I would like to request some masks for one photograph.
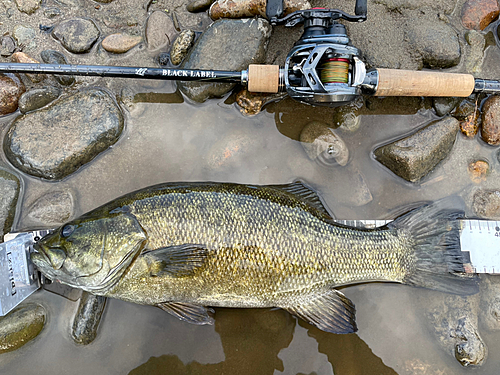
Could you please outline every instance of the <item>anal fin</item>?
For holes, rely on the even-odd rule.
[[[194,324],[199,325],[203,325],[207,324],[210,325],[214,324],[214,318],[210,315],[214,313],[213,309],[198,305],[188,303],[172,302],[167,302],[165,303],[161,303],[156,306],[160,307],[163,310],[183,321]]]
[[[339,291],[332,288],[326,290],[324,293],[311,295],[301,299],[296,305],[284,307],[287,311],[324,331],[332,333],[343,334],[356,332],[357,328],[355,320],[355,308],[353,303]]]

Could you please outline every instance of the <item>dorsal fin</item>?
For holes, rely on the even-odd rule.
[[[319,195],[302,181],[298,180],[289,184],[279,185],[270,185],[269,187],[281,190],[292,194],[304,202],[318,210],[321,214],[325,216],[324,219],[334,220],[334,216],[326,209],[324,204],[322,200]]]

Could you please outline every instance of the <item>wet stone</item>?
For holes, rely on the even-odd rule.
[[[14,27],[13,34],[14,39],[17,41],[17,45],[22,47],[24,51],[28,50],[32,50],[36,48],[36,34],[35,30],[29,27],[22,25],[18,25]]]
[[[18,178],[12,174],[6,171],[0,169],[0,237],[3,241],[3,235],[9,232],[13,223],[20,190],[20,182]]]
[[[497,0],[467,0],[462,7],[461,16],[462,23],[467,29],[483,30],[494,20],[498,17],[500,11]]]
[[[138,44],[142,41],[142,37],[138,36],[130,35],[122,33],[116,33],[118,34],[113,34],[106,37],[102,42],[102,46],[106,51],[114,53],[124,53],[128,51]]]
[[[487,99],[483,106],[482,115],[481,138],[487,143],[491,145],[500,145],[500,97],[493,95]]]
[[[240,108],[240,112],[245,115],[252,116],[257,114],[261,112],[262,108],[267,104],[281,99],[287,94],[285,93],[270,94],[262,93],[252,93],[244,88],[236,94],[236,103]]]
[[[107,93],[101,90],[92,88],[77,93],[73,95],[57,101],[46,108],[28,113],[15,119],[11,125],[4,140],[4,150],[9,161],[17,168],[30,175],[51,180],[61,179],[69,175],[107,149],[117,141],[123,129],[123,117],[119,108],[113,98]]]
[[[0,42],[0,55],[3,57],[7,57],[11,56],[14,52],[16,48],[16,43],[14,39],[10,36],[9,35],[5,35],[1,37]]]
[[[186,9],[190,12],[199,12],[207,10],[215,1],[216,0],[194,0],[189,3],[186,7]]]
[[[45,308],[38,304],[28,303],[18,307],[5,316],[0,318],[0,353],[3,353],[13,351],[21,347],[38,336],[43,329],[46,319],[46,312]]]
[[[52,36],[56,39],[60,41],[64,48],[73,53],[83,53],[88,52],[100,36],[100,32],[95,23],[91,19],[76,18],[68,20],[62,22],[55,27],[52,32]]]
[[[468,167],[469,176],[474,183],[478,184],[485,181],[488,173],[489,171],[489,163],[483,160],[479,160],[477,161],[471,162]]]
[[[106,297],[93,295],[87,292],[83,292],[79,304],[78,309],[73,322],[71,335],[73,339],[77,344],[86,345],[94,341],[97,335],[98,329],[105,307],[107,299]]]
[[[271,27],[268,21],[260,18],[237,20],[223,19],[215,22],[200,36],[188,55],[179,67],[186,69],[212,69],[234,71],[240,71],[247,68],[249,64],[263,63],[265,59],[265,54],[271,31]],[[181,91],[193,101],[202,102],[209,98],[220,97],[231,91],[236,84],[226,83],[181,82],[177,83]]]
[[[12,56],[12,61],[20,63],[39,63],[39,61],[35,59],[23,52],[15,52]],[[42,81],[46,78],[46,74],[26,74],[27,77],[34,83],[38,83]]]
[[[475,30],[468,30],[465,34],[465,38],[467,42],[470,47],[470,51],[465,55],[466,59],[465,63],[466,71],[471,74],[480,73],[482,65],[484,56],[484,51],[486,44],[485,38],[482,33]]]
[[[373,198],[366,179],[362,172],[356,167],[349,163],[348,165],[335,171],[337,178],[345,182],[339,186],[332,186],[333,191],[339,202],[345,205],[359,207],[365,205],[371,202]]]
[[[155,11],[148,18],[145,32],[147,44],[150,50],[157,50],[161,48],[168,48],[175,38],[178,33],[175,28],[172,18],[168,16],[165,12],[161,11]]]
[[[446,115],[452,111],[458,104],[461,100],[461,98],[451,97],[435,97],[437,98],[433,98],[433,106],[435,110],[437,115],[441,117]]]
[[[475,192],[473,196],[472,207],[475,214],[481,217],[486,218],[496,219],[500,218],[500,190],[496,189],[482,189]]]
[[[454,144],[458,130],[458,120],[452,117],[448,117],[434,122],[426,126],[415,133],[409,136],[379,148],[374,151],[376,159],[398,176],[410,182],[417,182],[433,170],[436,165],[448,155]]]
[[[20,78],[17,74],[8,73],[0,74],[0,116],[8,114],[16,111],[18,107],[18,101],[21,96],[25,91],[25,87]]]
[[[170,54],[170,60],[173,65],[179,65],[184,59],[192,45],[195,37],[195,33],[191,30],[183,30],[180,34],[175,40],[172,46]]]
[[[346,105],[338,107],[333,110],[333,124],[341,129],[352,133],[358,130],[360,125],[360,118],[359,116],[364,106],[364,100],[362,96],[359,96],[358,98]]]
[[[57,51],[53,50],[45,50],[41,52],[41,57],[44,62],[48,64],[68,64],[66,57],[61,53]],[[61,85],[65,86],[69,86],[75,82],[74,76],[68,75],[55,75],[54,77]]]
[[[336,165],[345,166],[349,160],[349,151],[344,141],[326,124],[317,121],[313,121],[305,126],[300,135],[300,141],[306,153],[311,160],[317,161],[321,164],[326,165]]]
[[[39,8],[41,0],[15,0],[17,7],[19,11],[28,14],[32,14]]]
[[[213,145],[208,153],[207,160],[208,167],[211,169],[216,170],[223,168],[234,168],[240,166],[244,157],[252,148],[256,140],[246,132],[242,131],[236,131],[217,141],[214,145]]]
[[[38,198],[28,209],[27,217],[38,224],[50,227],[56,227],[68,221],[74,215],[74,200],[70,191],[51,191]]]
[[[42,87],[44,88],[33,89],[23,94],[19,100],[19,108],[20,112],[24,114],[31,111],[39,109],[50,103],[59,97],[61,93],[61,89],[52,86]]]

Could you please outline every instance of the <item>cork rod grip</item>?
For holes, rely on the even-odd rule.
[[[253,92],[277,93],[279,89],[279,65],[264,65],[250,64],[248,70],[248,91]]]
[[[466,97],[472,94],[475,86],[475,81],[473,75],[425,71],[410,71],[395,69],[377,69],[378,73],[378,85],[376,91],[375,96],[423,96],[438,97],[442,96],[457,97]]]

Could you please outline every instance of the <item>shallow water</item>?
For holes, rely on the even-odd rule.
[[[135,105],[127,115],[125,132],[117,144],[72,176],[60,182],[45,182],[23,175],[24,196],[16,229],[30,227],[22,214],[37,197],[53,189],[70,188],[75,195],[77,216],[130,191],[167,181],[226,181],[257,184],[288,183],[300,177],[317,190],[337,218],[391,218],[403,207],[425,200],[435,200],[448,195],[461,195],[466,201],[473,185],[467,174],[467,165],[474,157],[490,160],[492,168],[488,181],[498,181],[499,163],[495,155],[498,149],[487,146],[478,139],[468,140],[459,135],[451,156],[417,186],[400,180],[373,159],[372,152],[376,146],[407,134],[437,118],[427,104],[416,101],[414,106],[383,105],[390,111],[374,111],[362,116],[360,129],[354,133],[338,130],[352,154],[348,167],[324,167],[309,160],[297,139],[300,129],[313,119],[331,123],[334,109],[315,108],[298,104],[288,99],[269,105],[265,111],[255,117],[244,117],[230,99],[212,100],[202,105],[193,105],[182,100],[171,83],[164,83],[115,80],[116,92],[125,84],[137,92]],[[42,302],[49,309],[49,320],[40,337],[17,351],[1,355],[0,372],[6,374],[25,374],[36,369],[37,373],[108,374],[382,374],[464,374],[471,371],[462,368],[454,358],[439,347],[417,301],[419,295],[432,297],[432,292],[394,284],[368,284],[344,288],[343,292],[356,304],[359,330],[358,334],[338,335],[323,332],[281,310],[244,310],[216,309],[215,326],[194,326],[180,321],[157,308],[110,300],[105,312],[98,337],[92,344],[84,347],[73,344],[69,330],[78,304],[44,291],[39,291],[30,299]],[[500,366],[500,358],[494,354],[500,350],[500,333],[480,332],[489,349],[489,359],[475,374],[493,374]],[[356,206],[355,173],[362,173],[373,198],[369,204]],[[229,154],[224,151],[235,142],[239,144],[238,151]],[[408,371],[412,366],[428,367],[428,372]],[[2,118],[4,131],[14,116]]]

